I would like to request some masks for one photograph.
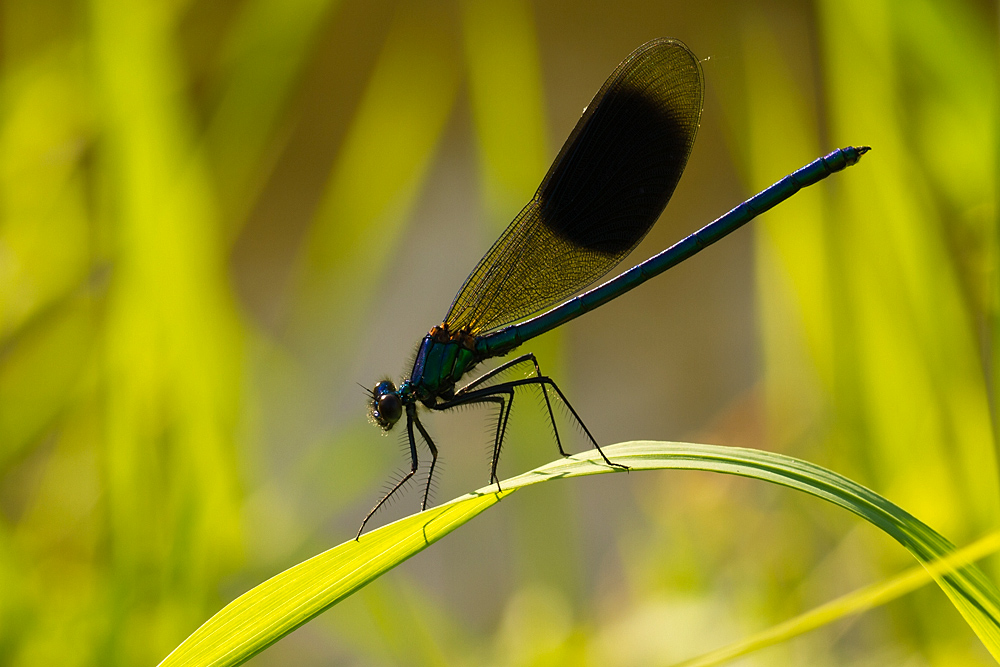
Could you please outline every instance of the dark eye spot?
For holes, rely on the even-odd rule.
[[[383,421],[392,424],[399,420],[402,414],[402,404],[398,395],[393,393],[382,395],[378,400],[378,410],[379,418]]]

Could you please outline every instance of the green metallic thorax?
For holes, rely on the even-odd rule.
[[[481,360],[474,351],[474,339],[470,336],[461,334],[452,336],[445,330],[436,327],[422,340],[409,380],[409,388],[416,399],[429,405],[434,405],[438,396],[446,399],[451,397],[456,383]]]

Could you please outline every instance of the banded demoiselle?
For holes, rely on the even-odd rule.
[[[440,325],[433,327],[420,343],[411,372],[397,388],[392,381],[380,381],[370,393],[370,417],[387,432],[405,415],[412,467],[366,515],[357,536],[377,510],[418,471],[415,428],[432,454],[421,508],[425,510],[439,450],[418,417],[418,403],[435,412],[475,404],[493,404],[499,409],[494,435],[490,482],[499,484],[496,468],[516,389],[532,385],[540,387],[561,455],[566,456],[554,419],[549,391],[558,396],[609,467],[628,468],[610,461],[554,381],[543,374],[533,353],[522,354],[456,389],[464,377],[484,360],[505,355],[521,344],[615,298],[700,251],[806,187],[857,163],[868,147],[840,148],[788,175],[690,236],[590,291],[568,299],[602,277],[636,247],[662,213],[686,166],[699,126],[704,94],[700,61],[681,41],[657,38],[637,48],[614,71],[585,110],[534,195],[468,276]],[[532,374],[522,379],[486,384],[503,372],[521,364],[533,364]]]

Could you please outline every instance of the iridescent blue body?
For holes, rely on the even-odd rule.
[[[403,382],[397,392],[405,406],[417,400],[430,408],[453,398],[456,386],[467,373],[485,359],[505,355],[528,340],[557,327],[619,296],[692,256],[793,195],[798,191],[854,164],[868,151],[868,147],[846,147],[832,152],[788,175],[703,228],[656,255],[601,285],[535,317],[477,338],[466,332],[451,333],[444,324],[431,330],[422,340],[409,378]]]
[[[482,360],[475,352],[475,339],[469,335],[450,336],[446,328],[436,327],[422,339],[409,379],[401,385],[399,392],[402,396],[412,396],[411,401],[418,401],[429,407],[436,405],[440,399],[447,400],[453,398],[455,385],[475,366]],[[408,403],[405,397],[402,403]]]
[[[689,258],[795,194],[803,188],[814,184],[833,174],[857,163],[870,148],[849,146],[832,152],[789,174],[711,223],[670,247],[599,286],[535,317],[476,339],[476,352],[484,358],[506,354],[527,340],[546,332],[606,303]]]
[[[851,146],[831,152],[788,175],[690,236],[595,288],[573,297],[606,274],[638,244],[662,213],[684,169],[699,126],[704,93],[699,59],[677,40],[657,39],[644,44],[619,65],[586,109],[535,194],[467,278],[441,325],[432,328],[421,342],[411,371],[398,388],[388,379],[377,384],[370,394],[370,417],[387,432],[405,415],[412,468],[369,513],[361,527],[418,469],[415,429],[432,454],[423,503],[425,508],[438,449],[417,416],[417,405],[436,412],[466,405],[491,405],[498,408],[490,481],[498,484],[497,464],[516,389],[530,385],[541,390],[560,452],[564,455],[548,392],[554,392],[609,466],[626,468],[609,460],[557,385],[541,372],[536,358],[530,352],[505,362],[462,386],[463,379],[482,361],[508,354],[520,345],[618,297],[709,246],[806,187],[857,163],[869,148]],[[487,382],[514,366],[531,363],[534,371],[528,377],[496,383]]]

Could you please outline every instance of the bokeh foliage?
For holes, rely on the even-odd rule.
[[[441,317],[464,275],[536,186],[574,120],[618,60],[649,37],[679,36],[705,61],[708,96],[699,143],[672,207],[636,255],[647,256],[822,152],[850,143],[874,146],[861,164],[788,202],[724,245],[531,346],[602,440],[687,439],[773,449],[828,466],[878,491],[961,545],[998,527],[995,396],[1000,381],[997,228],[997,8],[993,3],[938,0],[839,0],[675,3],[451,0],[149,0],[5,0],[2,4],[2,94],[0,98],[0,664],[154,664],[224,603],[272,574],[351,535],[389,472],[406,461],[366,424],[358,383],[403,370],[417,338]],[[254,659],[258,664],[668,664],[739,638],[907,567],[909,556],[891,541],[817,503],[753,484],[699,473],[655,473],[551,485],[524,492]],[[938,590],[928,588],[879,610],[752,656],[744,664],[991,664],[987,654]],[[484,483],[485,412],[430,422],[445,454],[441,499]],[[544,423],[524,400],[504,454],[505,475],[554,458]],[[394,511],[416,509],[409,496]]]

